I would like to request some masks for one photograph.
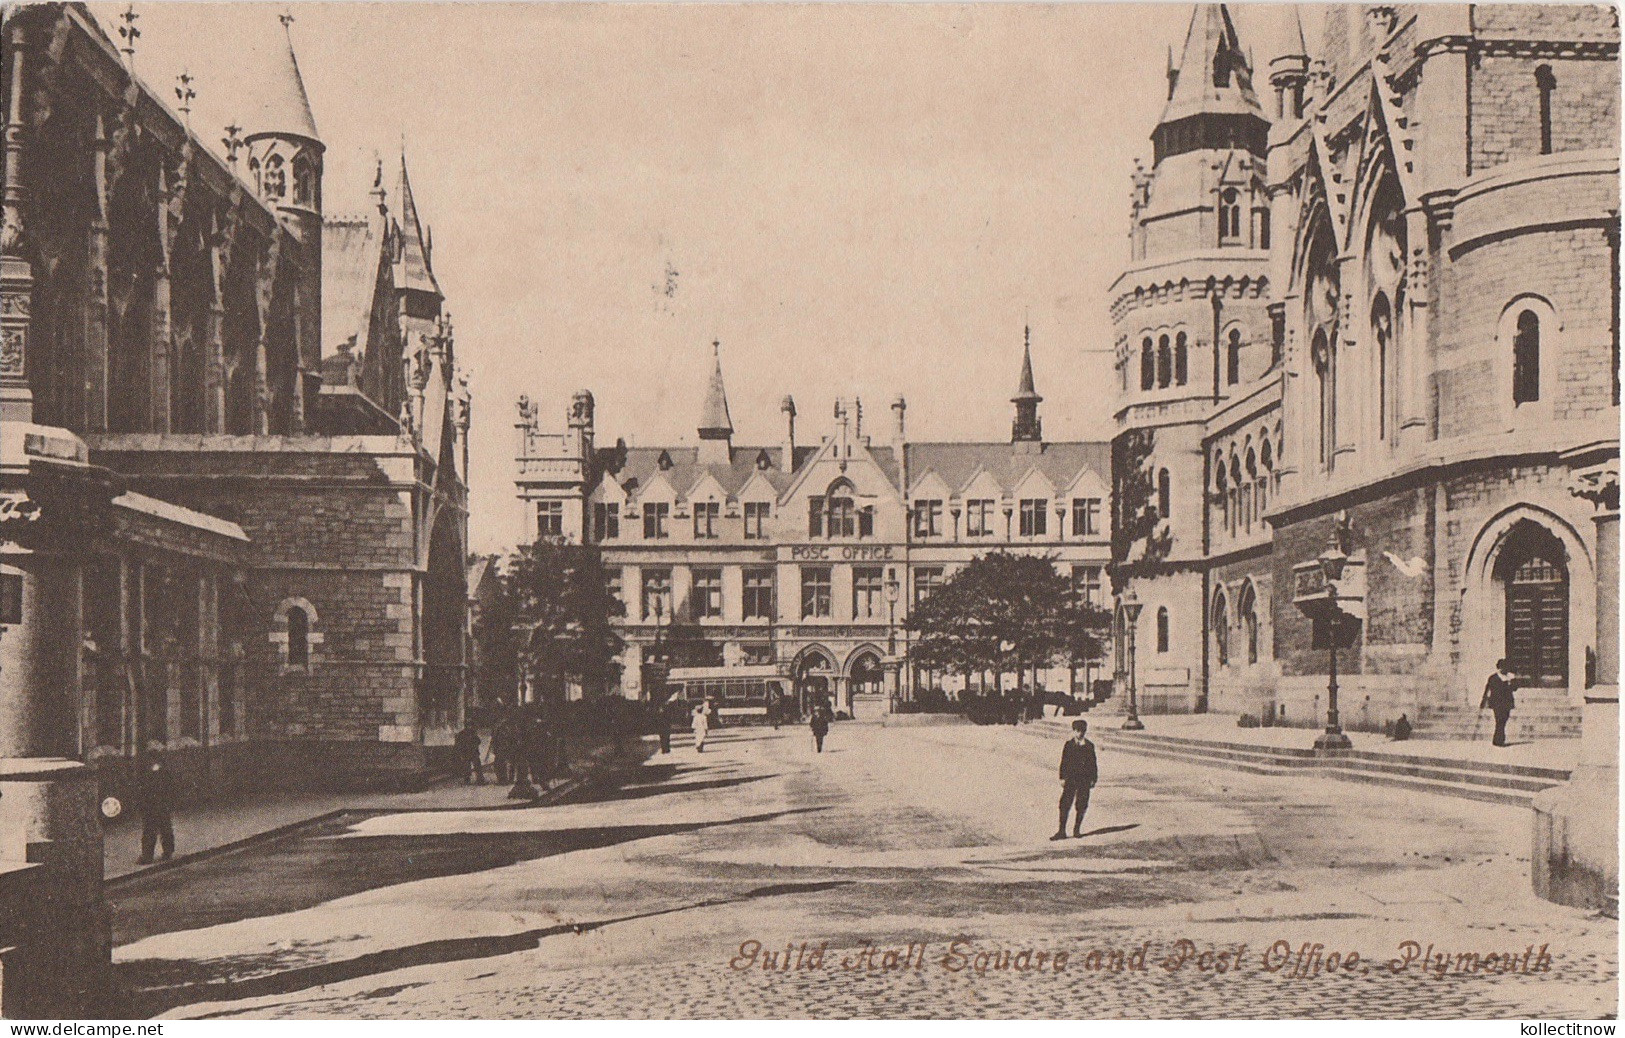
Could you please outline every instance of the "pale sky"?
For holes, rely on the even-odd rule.
[[[474,390],[471,550],[503,550],[519,536],[513,484],[514,400],[525,392],[539,403],[544,427],[560,428],[571,391],[594,391],[600,443],[692,442],[714,339],[721,339],[736,444],[779,443],[781,397],[795,395],[801,443],[828,432],[834,396],[861,396],[869,430],[884,436],[894,395],[905,394],[912,440],[1008,438],[1024,323],[1029,321],[1046,439],[1106,438],[1111,432],[1111,337],[1105,290],[1125,259],[1130,175],[1165,100],[1167,48],[1183,43],[1190,5],[384,4],[294,4],[293,36],[316,121],[328,149],[324,186],[328,214],[363,210],[376,153],[384,157],[391,190],[403,134],[420,212],[433,229],[434,261]],[[192,124],[210,142],[234,118],[252,130],[256,75],[280,43],[282,5],[139,3],[137,72],[166,97],[183,66],[196,77]],[[1281,25],[1279,8],[1232,7],[1243,43],[1266,70]],[[110,31],[121,5],[94,7]]]

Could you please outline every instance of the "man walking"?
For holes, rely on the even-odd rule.
[[[1514,693],[1518,681],[1517,677],[1510,669],[1509,661],[1504,658],[1497,661],[1496,670],[1487,681],[1480,708],[1491,710],[1495,719],[1494,746],[1503,747],[1507,746],[1506,727],[1511,713],[1515,706]]]
[[[665,754],[671,754],[671,718],[666,703],[661,702],[654,705],[654,727],[659,739],[660,753]]]
[[[485,784],[483,773],[481,739],[479,733],[471,719],[456,735],[454,741],[454,748],[464,772],[464,783]]]
[[[153,760],[140,775],[137,793],[143,820],[142,849],[138,864],[151,864],[154,860],[154,850],[161,842],[162,852],[161,860],[168,861],[173,857],[175,844],[172,816],[174,789],[172,778],[159,761]]]
[[[693,734],[697,753],[703,753],[710,722],[710,713],[711,709],[709,700],[705,700],[695,706],[691,716],[691,730]]]
[[[810,720],[810,728],[815,741],[816,752],[822,753],[824,741],[829,730],[831,718],[827,707],[821,704],[813,710]]]
[[[1073,723],[1074,735],[1064,744],[1059,773],[1062,789],[1059,805],[1059,819],[1058,830],[1050,839],[1056,841],[1067,839],[1066,824],[1068,815],[1075,805],[1075,819],[1072,837],[1081,837],[1083,819],[1089,804],[1090,793],[1099,778],[1095,747],[1087,738],[1087,721],[1080,719]]]

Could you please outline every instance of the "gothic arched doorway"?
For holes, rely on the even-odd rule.
[[[832,705],[831,698],[835,668],[833,657],[820,647],[814,646],[806,649],[797,657],[792,667],[792,677],[796,699],[800,712],[806,716],[814,706],[822,703]]]
[[[1504,653],[1513,671],[1531,685],[1543,687],[1563,687],[1568,684],[1569,648],[1569,576],[1564,547],[1553,534],[1533,522],[1519,522],[1508,535],[1495,567],[1495,578],[1503,587],[1505,615]]]
[[[463,689],[467,594],[459,516],[452,508],[442,508],[435,521],[431,535],[427,568],[422,587],[421,614],[421,647],[423,666],[419,694],[420,721],[425,728],[447,727],[458,722]]]

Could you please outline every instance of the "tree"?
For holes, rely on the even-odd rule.
[[[601,690],[618,682],[617,658],[625,645],[609,621],[625,614],[621,600],[609,592],[600,553],[591,547],[538,542],[517,551],[506,560],[502,577],[503,597],[510,601],[492,612],[506,612],[514,632],[513,655],[515,670],[544,698],[562,698],[566,684],[573,681],[586,689]]]
[[[1021,673],[1064,662],[1072,667],[1103,655],[1102,633],[1108,620],[1106,612],[1084,601],[1067,577],[1057,572],[1051,558],[995,551],[975,558],[913,609],[906,625],[917,634],[909,654],[916,666],[967,675],[992,670],[998,690],[1002,691],[1005,672]]]
[[[1134,429],[1120,434],[1112,443],[1112,471],[1114,484],[1112,498],[1113,519],[1111,536],[1113,565],[1111,575],[1114,592],[1121,593],[1130,576],[1154,576],[1171,571],[1166,559],[1171,549],[1172,533],[1158,507],[1157,468],[1152,459],[1155,437],[1153,429]]]

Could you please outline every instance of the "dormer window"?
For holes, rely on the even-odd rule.
[[[809,498],[809,535],[813,537],[867,537],[873,535],[873,507],[858,508],[854,499],[854,487],[848,480],[841,479],[833,483],[824,498]]]
[[[914,535],[918,538],[942,536],[942,509],[943,503],[940,499],[916,500],[914,511]]]
[[[673,461],[668,451],[662,450],[657,459],[657,466],[660,471],[669,471],[673,466]]]
[[[771,506],[769,502],[745,502],[743,506],[744,530],[744,538],[758,540],[766,538],[766,523],[770,513]]]

